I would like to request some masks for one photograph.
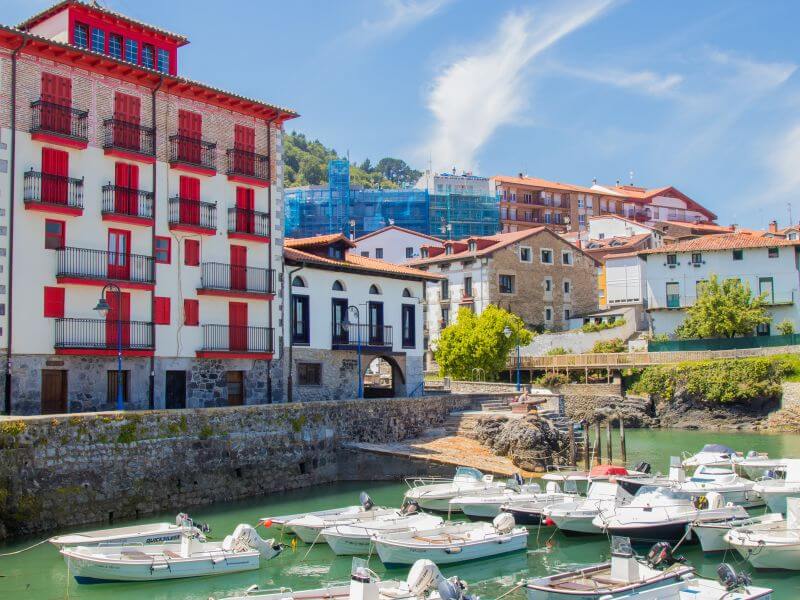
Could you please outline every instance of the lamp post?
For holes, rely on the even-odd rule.
[[[356,220],[351,218],[349,221],[350,235],[350,239],[355,241],[356,235],[355,236],[356,231]]]
[[[117,383],[116,406],[119,411],[124,410],[123,389],[122,362],[122,318],[121,313],[122,293],[120,288],[114,284],[106,284],[102,289],[100,297],[94,310],[96,310],[106,318],[111,308],[105,298],[106,290],[115,291],[117,300],[117,336]]]
[[[348,332],[348,340],[349,338],[349,330],[351,323],[349,319],[350,310],[354,312],[356,317],[357,339],[357,360],[358,396],[359,399],[363,398],[363,378],[362,371],[361,348],[360,310],[357,306],[349,305],[346,320],[342,323],[342,327]]]
[[[515,334],[516,352],[516,391],[521,391],[521,378],[520,361],[521,363],[520,353],[519,336]],[[505,336],[510,339],[514,332],[509,326],[506,326],[503,331]]]

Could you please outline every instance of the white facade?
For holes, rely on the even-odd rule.
[[[409,260],[420,257],[420,246],[444,246],[444,242],[433,237],[395,226],[390,226],[355,239],[356,247],[353,251],[362,256],[379,259],[395,264],[401,264]]]
[[[496,192],[494,183],[488,178],[465,173],[460,175],[453,173],[436,173],[426,170],[415,185],[415,189],[425,189],[431,194],[447,194],[473,196],[494,196]]]
[[[649,234],[653,235],[655,240],[660,240],[660,235],[652,228],[612,215],[594,217],[589,219],[588,224],[587,240],[599,240],[617,237],[629,237],[642,234]]]
[[[476,314],[480,314],[490,305],[490,284],[491,272],[489,266],[489,258],[480,258],[472,261],[452,261],[445,270],[439,265],[434,264],[429,267],[432,273],[444,275],[448,278],[439,282],[431,282],[426,285],[426,298],[428,309],[425,315],[427,332],[430,340],[437,340],[442,329],[457,321],[459,307],[471,307]],[[466,282],[471,277],[471,296],[466,292]]]
[[[605,260],[606,294],[606,304],[610,307],[617,305],[642,304],[645,298],[645,291],[643,273],[646,263],[635,255],[616,256],[610,253]]]

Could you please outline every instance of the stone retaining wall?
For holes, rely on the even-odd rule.
[[[800,382],[785,382],[782,383],[782,395],[781,408],[800,407]]]
[[[174,411],[116,412],[0,419],[0,537],[32,533],[55,528],[133,517],[165,510],[179,512],[193,505],[232,500],[337,480],[342,468],[353,474],[352,457],[340,449],[343,441],[390,442],[416,436],[427,429],[442,426],[450,411],[468,409],[476,399],[468,395],[448,395],[423,398],[263,405]]]
[[[619,383],[593,383],[589,384],[571,383],[553,388],[554,393],[566,395],[577,395],[590,396],[595,395],[599,396],[612,395],[622,395],[621,384]]]

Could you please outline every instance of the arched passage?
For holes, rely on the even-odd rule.
[[[405,394],[405,377],[402,368],[392,356],[381,355],[372,358],[367,365],[363,377],[364,398],[390,398]]]

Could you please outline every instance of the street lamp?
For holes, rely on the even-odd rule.
[[[350,311],[353,311],[356,317],[357,341],[357,361],[358,397],[359,399],[363,398],[363,378],[362,373],[361,344],[360,311],[357,306],[351,305],[348,308],[347,314],[342,324],[343,329],[348,333],[348,340],[349,338],[349,329],[352,324],[349,319],[349,315]]]
[[[349,221],[350,233],[350,238],[351,240],[355,240],[356,235],[356,220],[354,219],[350,219]]]
[[[124,411],[123,391],[122,358],[122,317],[121,313],[122,299],[122,293],[120,288],[114,284],[107,284],[102,289],[100,297],[97,304],[94,309],[106,318],[110,311],[110,307],[106,299],[106,290],[115,291],[117,300],[117,336],[117,391],[116,400],[117,410]]]
[[[516,363],[516,391],[521,391],[521,364],[519,338],[517,334],[515,337],[517,358]],[[513,334],[514,336],[514,331],[508,326],[506,326],[503,331],[504,334],[509,340]]]

